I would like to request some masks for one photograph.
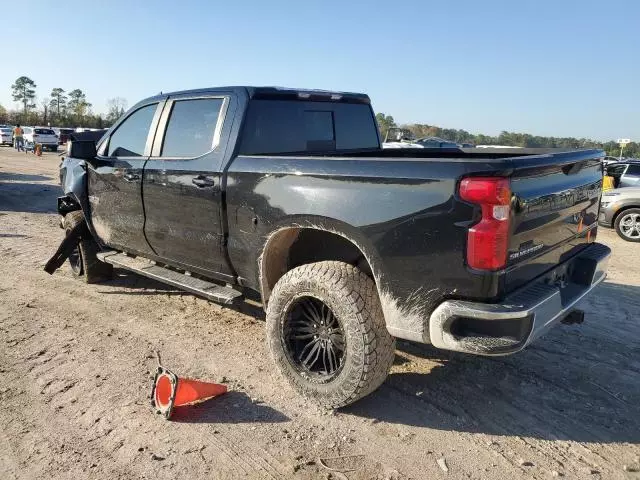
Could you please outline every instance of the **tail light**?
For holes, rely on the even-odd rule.
[[[459,194],[462,199],[471,203],[477,204],[481,207],[482,217],[480,221],[469,229],[467,241],[467,263],[471,268],[486,270],[497,270],[502,268],[506,265],[508,248],[511,198],[510,183],[508,179],[497,177],[479,177],[475,178],[466,178],[461,181],[459,189]]]

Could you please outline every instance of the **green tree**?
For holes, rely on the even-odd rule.
[[[22,103],[23,107],[23,112],[26,117],[29,109],[35,108],[35,88],[37,86],[33,80],[25,76],[20,76],[11,87],[12,89],[12,94],[14,101]]]
[[[384,140],[389,129],[397,126],[395,122],[393,117],[389,115],[385,115],[384,113],[376,113],[376,119],[381,136]]]
[[[86,101],[86,96],[83,91],[79,89],[75,89],[70,91],[68,95],[69,99],[68,106],[72,113],[74,114],[76,122],[82,123],[84,117],[88,112],[92,104]]]
[[[108,110],[106,117],[106,122],[113,124],[124,114],[127,107],[127,102],[125,98],[120,97],[110,98],[107,102]]]
[[[61,117],[61,112],[63,113],[66,108],[67,97],[64,89],[57,87],[52,89],[50,96],[51,96],[50,109],[56,113],[56,117],[59,121]]]

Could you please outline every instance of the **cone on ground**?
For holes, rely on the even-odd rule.
[[[174,407],[199,403],[223,394],[227,392],[227,387],[224,385],[188,379],[179,378],[176,374],[159,365],[155,377],[151,396],[152,400],[152,404],[158,413],[163,414],[167,419],[171,417]]]

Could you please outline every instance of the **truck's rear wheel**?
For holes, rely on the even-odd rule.
[[[343,262],[325,261],[297,267],[285,274],[276,284],[270,297],[267,310],[267,336],[270,350],[275,363],[288,381],[302,395],[328,407],[335,408],[350,404],[372,392],[383,383],[393,362],[395,351],[395,339],[388,333],[374,282],[357,268]]]
[[[81,239],[68,259],[74,276],[84,279],[88,283],[97,283],[112,278],[113,269],[112,265],[99,261],[97,255],[99,248],[93,237]],[[67,214],[64,219],[64,229],[67,234],[78,224],[85,221],[82,211],[74,211]]]

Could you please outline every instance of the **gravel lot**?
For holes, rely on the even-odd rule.
[[[121,271],[108,283],[89,286],[73,279],[67,265],[50,277],[41,268],[64,236],[55,213],[59,157],[53,153],[35,157],[2,146],[0,158],[0,478],[110,478],[265,478],[402,479],[473,478],[502,479],[563,477],[596,479],[640,478],[640,244],[623,243],[612,230],[600,229],[599,239],[613,248],[609,278],[583,305],[588,314],[583,326],[559,326],[524,352],[508,357],[490,359],[444,352],[425,346],[400,341],[395,364],[386,383],[376,392],[353,406],[330,413],[300,399],[275,374],[265,347],[263,313],[248,303],[237,309],[227,309],[160,284]],[[178,411],[170,423],[153,413],[148,402],[156,348],[162,352],[165,365],[184,376],[227,383],[231,393],[206,403]],[[329,471],[319,463],[321,457],[326,464],[344,473]]]

